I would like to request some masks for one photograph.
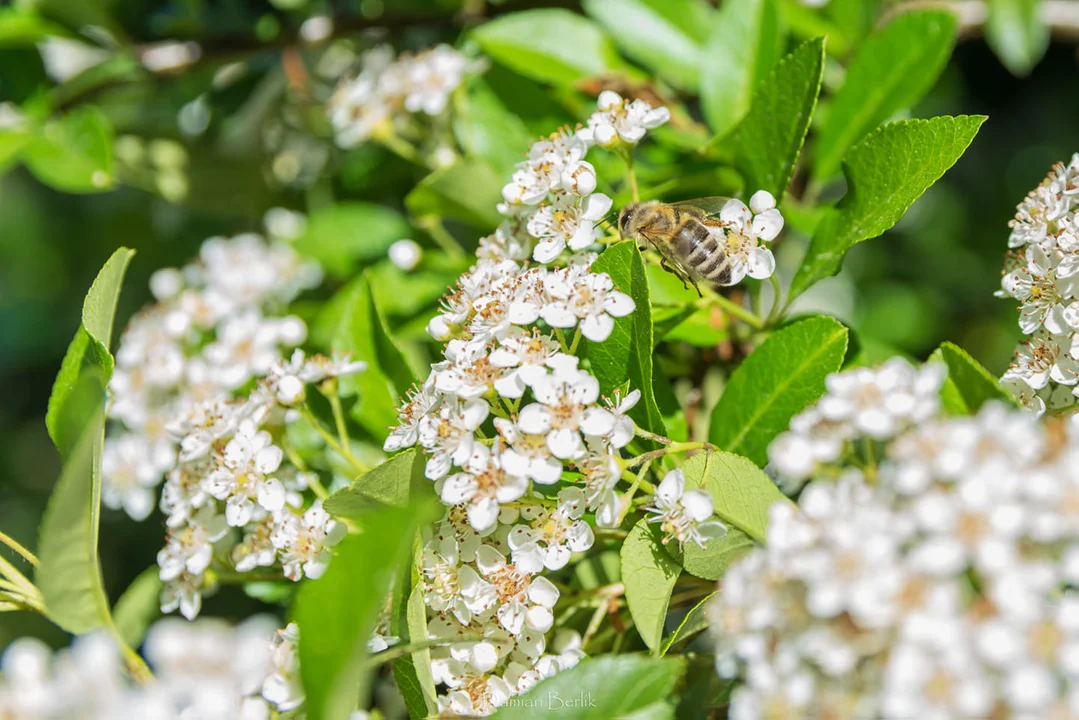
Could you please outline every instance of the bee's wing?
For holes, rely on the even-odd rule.
[[[672,206],[681,207],[689,207],[698,209],[710,216],[718,216],[726,204],[733,199],[725,196],[710,196],[701,198],[693,199],[670,203]]]

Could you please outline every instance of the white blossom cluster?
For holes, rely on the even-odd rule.
[[[627,415],[641,397],[636,389],[602,400],[597,379],[581,366],[574,352],[581,337],[601,343],[611,335],[615,320],[635,310],[633,299],[615,289],[609,276],[589,269],[596,256],[581,252],[597,241],[597,221],[610,210],[611,199],[595,192],[597,175],[584,156],[594,142],[631,145],[666,118],[666,112],[606,92],[586,131],[561,131],[534,144],[503,191],[505,220],[494,234],[481,240],[477,260],[428,326],[431,336],[446,342],[444,357],[400,409],[399,422],[384,445],[388,453],[419,443],[427,457],[425,472],[449,510],[427,539],[423,554],[423,578],[429,637],[460,641],[432,650],[432,674],[444,691],[437,700],[441,714],[484,716],[543,678],[575,664],[583,655],[580,636],[563,632],[548,640],[560,591],[541,573],[566,567],[573,553],[588,550],[595,540],[585,512],[593,512],[598,527],[616,527],[625,508],[616,487],[621,479],[620,451],[635,437],[635,424]],[[666,505],[656,510],[672,532],[692,532],[701,506],[683,503],[674,482]],[[579,480],[566,480],[566,469],[580,474]]]
[[[1021,402],[1040,413],[1048,407],[1058,409],[1074,404],[1079,393],[1079,154],[1075,154],[1068,165],[1058,163],[1042,183],[1023,200],[1010,224],[1009,249],[999,294],[1019,301],[1019,326],[1026,338],[1020,345],[1011,366],[1001,381]]]
[[[450,46],[443,44],[416,54],[403,54],[395,58],[392,48],[382,45],[362,55],[360,71],[354,76],[343,78],[330,100],[327,109],[339,146],[349,148],[392,130],[395,121],[413,115],[439,116],[444,112],[452,94],[468,74],[476,71],[476,64]]]
[[[295,643],[295,625],[274,634],[275,620],[257,616],[234,628],[214,619],[190,623],[173,619],[160,620],[149,629],[144,646],[145,657],[154,672],[153,680],[141,685],[131,682],[116,643],[103,632],[79,637],[70,648],[54,653],[36,638],[20,638],[10,645],[0,661],[0,716],[8,720],[60,720],[70,718],[91,720],[265,720],[299,706]]]
[[[203,244],[197,261],[181,269],[162,269],[151,277],[151,290],[158,302],[136,313],[121,337],[109,388],[108,417],[112,423],[102,458],[104,504],[113,508],[123,508],[133,519],[142,520],[153,510],[157,486],[165,473],[176,464],[178,435],[174,427],[197,402],[225,400],[255,377],[264,376],[280,358],[282,349],[300,344],[306,336],[306,327],[298,317],[280,315],[280,309],[301,291],[317,285],[322,275],[317,265],[304,261],[285,243],[269,243],[253,233],[232,238],[213,237]]]
[[[1068,590],[1079,578],[1079,425],[1058,420],[1043,425],[1034,414],[988,402],[974,417],[945,417],[933,401],[944,376],[933,366],[918,370],[894,361],[877,371],[860,369],[831,377],[826,395],[771,446],[772,466],[810,480],[795,504],[782,502],[771,507],[766,546],[752,551],[728,570],[709,609],[720,675],[741,680],[731,696],[731,718],[786,717],[1072,717],[1079,713],[1079,600]]]

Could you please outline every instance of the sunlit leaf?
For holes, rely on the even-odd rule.
[[[1042,59],[1049,45],[1050,35],[1042,14],[1043,0],[987,0],[989,14],[985,27],[986,40],[1005,66],[1016,76],[1025,76]]]
[[[661,639],[671,594],[681,570],[678,564],[664,549],[657,525],[642,519],[631,530],[621,549],[621,572],[624,585],[627,604],[637,630],[647,646],[652,649],[656,648]]]
[[[160,614],[160,596],[162,585],[159,575],[159,569],[155,564],[141,573],[128,587],[120,597],[113,608],[113,616],[118,634],[129,646],[137,648],[141,643],[150,625]]]
[[[29,170],[42,182],[61,191],[75,193],[89,193],[110,190],[115,180],[112,153],[113,131],[111,125],[102,112],[91,106],[80,106],[63,117],[46,122],[22,149],[21,156]]]
[[[948,375],[941,390],[941,394],[945,407],[951,414],[964,415],[974,415],[985,402],[993,400],[1014,405],[1014,401],[1010,394],[1001,387],[999,381],[963,349],[946,341],[930,356],[929,361],[943,362],[947,366]]]
[[[295,247],[301,252],[318,260],[328,273],[344,277],[349,276],[363,265],[385,256],[390,245],[396,241],[410,236],[412,232],[410,225],[401,215],[391,208],[371,203],[350,201],[335,204],[317,210],[309,216],[304,233],[295,242]]]
[[[728,525],[741,531],[758,542],[765,541],[768,522],[769,508],[776,502],[790,502],[779,490],[773,481],[749,459],[729,452],[714,451],[697,454],[687,460],[683,467],[687,489],[704,489],[712,496],[715,515]]]

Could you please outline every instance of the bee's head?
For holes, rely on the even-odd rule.
[[[619,228],[621,233],[625,238],[636,234],[640,227],[641,210],[645,203],[634,202],[627,205],[622,209],[619,215]]]

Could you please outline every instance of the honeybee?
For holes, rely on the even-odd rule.
[[[718,229],[723,227],[717,216],[730,198],[716,196],[670,204],[653,201],[628,204],[619,214],[619,227],[623,236],[639,242],[645,241],[660,254],[662,267],[676,275],[685,283],[692,283],[700,296],[699,280],[718,286],[731,285],[732,264]]]

